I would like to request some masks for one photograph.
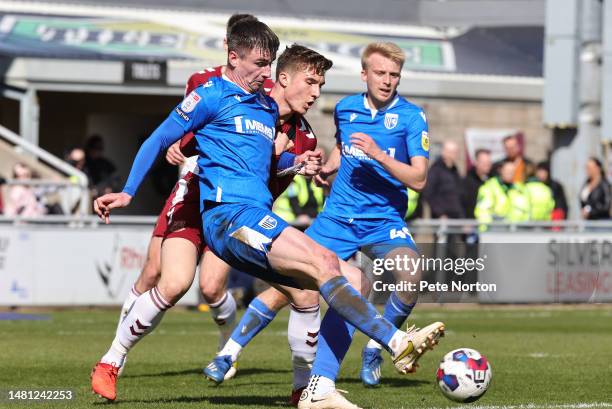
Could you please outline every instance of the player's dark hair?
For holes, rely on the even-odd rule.
[[[258,21],[257,17],[251,14],[246,14],[236,13],[229,17],[227,21],[226,26],[226,38],[228,37],[232,26],[236,24],[237,22],[242,21]]]
[[[248,52],[254,49],[259,49],[263,52],[268,52],[274,61],[279,45],[279,40],[275,33],[265,24],[262,21],[246,19],[247,20],[240,20],[231,26],[227,38],[227,43],[228,51],[235,51],[241,58]]]
[[[332,67],[333,62],[317,52],[308,48],[297,44],[293,44],[285,49],[278,59],[276,70],[276,76],[277,80],[281,72],[292,72],[310,69],[314,70],[317,75],[325,75],[326,71]]]

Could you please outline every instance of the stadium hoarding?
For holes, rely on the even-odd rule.
[[[491,231],[480,234],[479,257],[486,257],[486,269],[479,274],[479,280],[484,279],[497,283],[497,291],[488,293],[479,293],[478,302],[489,303],[584,303],[612,302],[612,241],[608,232],[592,232],[576,233],[536,231],[527,233],[519,232],[497,232]]]
[[[139,227],[118,227],[106,229],[67,229],[63,226],[39,228],[15,227],[3,227],[0,234],[0,306],[35,306],[122,305],[125,296],[140,273],[145,261],[147,252],[147,244],[150,238],[150,225]],[[179,302],[186,305],[198,305],[198,293],[196,284]]]

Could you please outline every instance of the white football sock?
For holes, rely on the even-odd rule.
[[[219,352],[217,355],[220,356],[228,355],[232,357],[232,362],[236,362],[237,358],[240,353],[242,349],[242,346],[232,339],[230,338]]]
[[[377,342],[371,339],[369,339],[371,340],[367,343],[366,348],[375,349],[377,349],[382,350],[382,346]]]
[[[163,316],[165,311],[172,306],[161,295],[156,286],[154,288],[142,294],[136,301],[128,314],[118,328],[116,335],[108,352],[102,357],[101,362],[108,363],[115,363],[116,366],[121,366],[128,351],[141,339],[155,328]]]
[[[403,346],[403,340],[407,335],[406,333],[400,330],[397,330],[394,334],[390,340],[388,344],[389,349],[392,351],[392,356],[395,357],[402,353],[403,351],[402,344]]]
[[[235,324],[237,306],[234,298],[230,292],[226,292],[219,302],[211,304],[209,304],[211,314],[213,319],[218,326],[220,331],[220,336],[218,350],[222,349],[222,348],[230,337]]]
[[[321,398],[331,392],[335,391],[335,382],[330,379],[320,375],[314,375],[310,377],[310,379],[307,388],[313,397],[317,398]]]
[[[135,285],[133,285],[126,298],[121,308],[119,320],[117,329],[121,323],[126,316],[136,300],[141,294],[137,289],[136,291]]]
[[[303,308],[292,306],[289,317],[288,332],[288,340],[292,354],[293,374],[293,391],[307,386],[309,382],[310,373],[316,355],[318,338],[321,322],[320,318],[319,305]]]

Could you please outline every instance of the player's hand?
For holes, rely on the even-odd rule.
[[[328,188],[332,185],[331,184],[328,178],[336,172],[336,170],[327,168],[324,164],[318,174],[314,176],[313,180],[314,180],[316,186],[323,188]]]
[[[352,134],[350,140],[351,144],[359,149],[363,152],[368,156],[373,159],[380,162],[383,158],[385,154],[371,137],[364,133],[358,132]]]
[[[310,177],[317,175],[320,171],[322,166],[323,158],[324,155],[321,149],[316,149],[313,151],[307,151],[295,157],[295,164],[302,163],[306,164],[299,170],[298,174]]]
[[[275,151],[276,155],[280,155],[282,152],[290,150],[293,146],[294,146],[293,141],[291,141],[286,133],[278,132],[277,131],[276,137],[274,142],[275,146]]]
[[[94,210],[97,215],[103,220],[104,220],[105,224],[109,224],[110,213],[111,209],[125,207],[129,205],[131,201],[132,197],[128,194],[124,192],[119,193],[109,193],[99,197],[94,200]]]
[[[313,179],[315,183],[316,186],[323,188],[329,188],[331,185],[328,179],[328,178],[330,174],[325,172],[322,169],[319,174],[315,175]]]
[[[178,166],[183,164],[186,159],[180,149],[180,140],[173,144],[169,147],[166,153],[166,160],[169,164]]]

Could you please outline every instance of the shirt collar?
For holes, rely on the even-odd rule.
[[[383,112],[392,108],[392,107],[396,105],[399,100],[399,96],[396,92],[395,96],[392,101],[385,106],[378,110],[372,107],[370,107],[367,97],[367,92],[363,94],[363,101],[365,109],[370,111],[372,118],[373,119],[379,111]]]

